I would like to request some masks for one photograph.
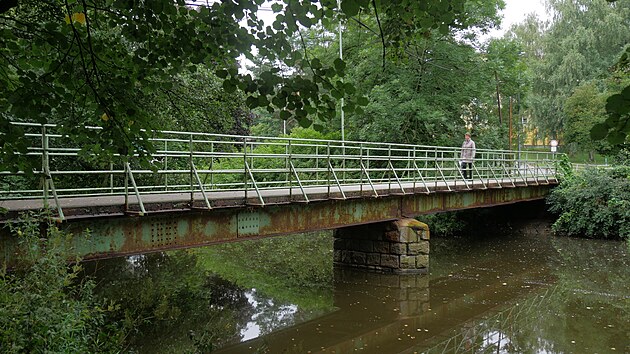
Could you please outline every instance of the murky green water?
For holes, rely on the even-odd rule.
[[[512,234],[473,239],[431,239],[431,275],[386,275],[335,269],[320,287],[315,300],[307,301],[303,294],[295,294],[296,301],[291,301],[291,291],[283,292],[281,283],[267,292],[279,294],[275,297],[244,285],[250,279],[232,276],[239,285],[208,273],[199,257],[209,257],[205,252],[181,252],[106,261],[87,265],[87,269],[98,277],[100,294],[123,305],[120,310],[137,331],[130,333],[130,351],[147,352],[286,353],[481,353],[630,353],[630,260],[625,243],[551,237],[546,223],[533,223],[523,229],[515,229]],[[243,273],[256,271],[244,268]]]

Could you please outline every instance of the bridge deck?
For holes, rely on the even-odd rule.
[[[425,184],[411,182],[350,185],[342,186],[343,195],[337,186],[303,187],[259,190],[260,194],[255,190],[244,191],[211,191],[206,193],[212,208],[224,208],[262,205],[261,198],[265,205],[273,205],[335,199],[368,198],[407,194],[427,194],[443,192],[456,192],[494,188],[511,188],[537,185],[558,184],[556,178],[529,177],[518,180],[507,178],[489,180],[485,179],[440,181]],[[140,212],[137,198],[133,195],[128,198],[128,211],[125,207],[125,195],[112,195],[59,198],[59,205],[68,219],[101,216],[114,216]],[[164,193],[142,194],[141,199],[146,211],[150,213],[173,211],[184,211],[193,208],[207,209],[201,192],[195,192],[191,201],[191,192],[176,192],[174,193]],[[9,219],[21,212],[44,209],[44,199],[32,199],[0,200],[0,207],[9,211],[1,219]],[[49,198],[49,206],[55,207],[54,199]]]

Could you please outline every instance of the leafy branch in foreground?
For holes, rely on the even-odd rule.
[[[294,116],[305,127],[317,119],[327,120],[335,115],[335,100],[355,90],[343,80],[345,65],[324,66],[317,57],[306,59],[300,50],[293,47],[290,40],[302,29],[318,26],[331,27],[341,13],[343,19],[378,12],[382,26],[383,43],[394,48],[415,34],[429,30],[447,31],[451,28],[466,28],[469,24],[466,0],[413,2],[403,1],[371,2],[367,0],[344,0],[339,10],[335,0],[285,0],[272,5],[276,18],[272,25],[266,26],[256,13],[265,0],[219,2],[171,0],[136,1],[118,0],[21,0],[2,3],[0,10],[0,157],[0,165],[15,170],[37,170],[37,165],[23,156],[27,149],[21,141],[25,131],[9,123],[17,121],[61,124],[74,142],[85,150],[106,156],[138,154],[142,158],[156,151],[147,139],[157,126],[150,109],[155,91],[171,89],[174,76],[187,71],[194,72],[200,67],[207,67],[221,79],[223,89],[229,93],[240,89],[249,96],[247,102],[250,108],[261,107],[280,112],[280,117]],[[238,71],[238,59],[241,55],[251,59],[253,47],[274,65],[256,77]],[[360,107],[362,102],[347,96],[345,111]],[[292,74],[283,73],[280,68],[285,64],[294,69]],[[103,128],[95,132],[84,129],[84,124]],[[302,68],[312,68],[308,75]]]

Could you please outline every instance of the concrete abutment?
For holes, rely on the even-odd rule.
[[[345,227],[336,229],[334,233],[334,263],[338,265],[389,273],[427,273],[429,265],[429,243],[430,233],[428,225],[411,218],[392,221]]]

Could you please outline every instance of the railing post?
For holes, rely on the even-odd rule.
[[[360,143],[360,166],[363,166],[363,143]],[[363,173],[360,173],[360,195],[363,196]],[[369,160],[368,162],[368,169],[369,167]]]
[[[391,162],[391,144],[389,144],[388,147],[388,165],[391,166],[393,171],[393,166]],[[391,173],[388,173],[388,194],[391,194]]]
[[[319,183],[319,145],[315,145],[315,156],[316,154],[315,165],[315,179],[316,183]]]
[[[330,160],[330,140],[326,146],[326,159],[328,162],[326,177],[328,188],[328,199],[330,199],[330,170],[332,166],[332,164]]]
[[[292,152],[291,145],[292,147],[292,142],[293,141],[289,140],[288,145],[287,165],[288,178],[289,186],[289,200],[292,200],[292,175],[290,169],[290,167],[292,163],[292,155],[291,157]]]
[[[415,172],[413,175],[413,191],[415,194],[416,190],[416,185],[417,177]],[[416,148],[414,145],[413,150],[413,155],[412,160],[414,164],[414,166],[418,166],[416,164]],[[410,169],[410,166],[409,167]]]
[[[168,191],[168,145],[166,139],[164,142],[164,159],[165,181],[165,191]]]
[[[49,170],[48,151],[48,138],[46,134],[46,126],[42,123],[42,134],[41,138],[42,150],[42,182],[44,205],[44,209],[48,209],[49,205],[48,201],[49,197],[48,184],[49,186],[48,179],[49,177],[47,171]]]
[[[438,165],[438,154],[437,147],[438,146],[434,147],[434,156],[435,162],[434,179],[434,183],[435,191],[437,191],[437,185],[438,177],[437,179]]]
[[[194,176],[193,169],[193,134],[190,134],[189,143],[189,157],[190,179],[190,204],[192,208],[194,201],[194,189],[193,180]]]
[[[109,167],[110,169],[110,194],[113,194],[114,192],[114,177],[113,172],[114,166],[113,161],[110,161]]]
[[[214,157],[214,142],[211,142],[211,147],[210,170],[210,180],[211,190],[215,189],[214,188],[214,175],[213,171]]]
[[[245,203],[247,203],[248,195],[248,172],[249,172],[247,168],[248,164],[247,163],[247,138],[243,138],[243,160],[244,180],[244,189]]]
[[[128,168],[129,164],[125,162],[124,165],[124,197],[125,211],[126,213],[129,209],[128,196],[128,172],[129,174]]]

